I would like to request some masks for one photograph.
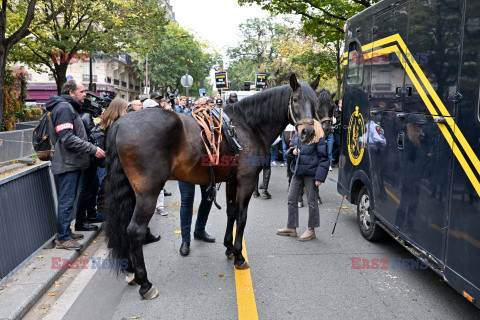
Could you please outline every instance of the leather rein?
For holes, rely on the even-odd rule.
[[[307,118],[299,120],[296,119],[293,113],[292,106],[291,102],[290,101],[288,108],[288,117],[295,127],[299,125],[314,125],[314,119],[309,119]],[[333,119],[330,117],[324,117],[320,119],[320,117],[316,109],[315,114],[321,125],[322,123],[326,121],[331,121],[332,123]]]

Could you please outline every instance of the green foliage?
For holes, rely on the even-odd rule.
[[[237,90],[243,88],[244,81],[254,81],[256,72],[266,72],[268,76],[268,84],[270,87],[279,85],[287,82],[291,73],[296,73],[298,77],[304,81],[308,81],[316,77],[314,68],[307,69],[304,61],[296,58],[310,51],[316,52],[324,50],[310,37],[306,36],[301,32],[290,26],[292,23],[288,21],[280,23],[271,18],[262,19],[256,18],[254,19],[249,19],[244,23],[240,24],[239,28],[243,39],[236,47],[232,47],[227,50],[227,54],[231,60],[227,70],[229,79],[232,83],[232,89]]]
[[[16,122],[22,121],[23,118],[17,118],[22,117],[25,107],[25,102],[27,82],[27,77],[28,75],[26,71],[20,68],[14,69],[7,69],[4,78],[4,100],[5,102],[3,110],[1,128],[3,130],[9,131],[14,130],[14,126]]]
[[[221,56],[216,52],[211,49],[208,43],[198,41],[184,29],[173,23],[169,23],[164,29],[163,37],[155,45],[151,47],[148,56],[148,74],[151,84],[163,92],[177,92],[184,94],[186,89],[181,86],[180,79],[186,72],[194,78],[194,83],[190,90],[190,95],[197,96],[200,88],[200,80],[205,80],[205,86],[206,92],[210,92],[212,87],[208,80],[210,70],[221,63]],[[139,55],[138,60],[137,70],[145,77],[144,57]],[[189,35],[184,38],[179,38],[183,35]]]
[[[73,0],[44,0],[39,2],[38,19],[45,18],[51,12],[65,5],[67,1],[71,3],[62,14],[42,28],[34,28],[30,37],[25,38],[13,48],[9,57],[10,61],[19,61],[38,71],[44,71],[41,66],[46,67],[55,79],[59,88],[66,80],[66,70],[68,65],[79,60],[88,61],[90,52],[99,53],[108,56],[115,56],[120,53],[133,51],[142,52],[155,44],[155,38],[148,36],[155,32],[157,36],[167,22],[165,15],[165,9],[156,2],[148,0],[135,1],[131,0],[91,0],[87,1]]]
[[[335,48],[335,58],[328,52],[313,51],[302,54],[297,58],[296,62],[302,62],[307,63],[307,69],[309,73],[315,71],[322,75],[323,78],[331,76],[335,77],[338,84],[338,91],[340,88],[342,73],[341,58],[341,43],[344,39],[344,35],[343,28],[347,19],[378,2],[382,0],[300,0],[296,1],[286,0],[237,0],[240,5],[258,4],[264,9],[275,15],[284,14],[295,14],[301,16],[302,29],[306,34],[315,38],[315,40],[325,48]],[[334,69],[334,75],[331,74]],[[330,63],[333,62],[334,66]]]

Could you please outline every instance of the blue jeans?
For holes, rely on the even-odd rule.
[[[98,186],[97,197],[96,197],[98,201],[98,193],[100,189],[105,173],[105,168],[98,167],[97,170]],[[105,214],[99,211],[96,212],[98,218],[103,219],[105,219]]]
[[[286,156],[286,152],[288,149],[284,136],[284,135],[283,131],[281,135],[282,147],[282,154],[284,163],[286,164],[287,162]]]
[[[71,239],[71,230],[70,225],[72,218],[74,205],[78,187],[79,181],[81,175],[81,171],[72,171],[74,172],[69,172],[58,175],[58,206],[57,229],[57,236],[59,240],[67,240]]]
[[[330,161],[330,165],[332,165],[333,161],[333,151],[334,141],[334,137],[333,133],[330,133],[328,136],[327,144],[328,150],[328,156]]]
[[[271,147],[271,162],[276,162],[277,160],[277,147],[275,147],[279,144],[277,142],[277,144]]]
[[[97,168],[96,166],[90,166],[89,168],[85,169],[82,173],[80,178],[79,193],[76,210],[76,220],[75,224],[78,226],[86,222],[87,217],[92,218],[96,217],[96,198],[98,191]]]
[[[179,186],[181,197],[180,219],[182,239],[183,242],[191,242],[191,227],[193,212],[193,207],[195,192],[195,185],[182,182],[179,181]],[[207,201],[208,196],[206,192],[208,185],[200,185],[202,198],[198,211],[195,228],[195,232],[200,232],[205,231],[205,228],[213,201]]]
[[[332,158],[334,163],[338,163],[339,162],[340,144],[340,140],[341,138],[339,133],[335,133],[335,132],[333,133],[334,141],[332,154]]]

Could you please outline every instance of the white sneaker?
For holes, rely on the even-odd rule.
[[[278,165],[276,161],[272,161],[271,164],[272,167],[276,167]]]
[[[332,171],[333,170],[331,166],[329,166],[329,171]]]

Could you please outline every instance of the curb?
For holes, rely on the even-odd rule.
[[[14,320],[22,318],[35,304],[55,282],[56,280],[60,278],[67,269],[52,269],[52,257],[59,257],[70,261],[81,255],[104,228],[102,223],[97,231],[77,232],[84,234],[85,238],[79,241],[84,247],[80,250],[76,251],[55,249],[51,242],[47,244],[23,266],[10,276],[8,280],[0,286],[0,320]]]

